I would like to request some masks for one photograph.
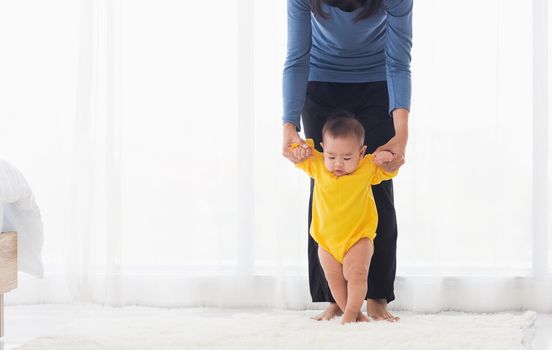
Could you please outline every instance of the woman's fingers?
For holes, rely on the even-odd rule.
[[[402,153],[398,153],[393,155],[393,159],[389,162],[389,165],[393,167],[398,167],[404,164],[405,160],[404,161],[404,156]]]
[[[374,151],[375,157],[379,152],[388,151],[393,154],[393,158],[391,161],[387,162],[380,161],[379,159],[376,159],[376,165],[383,167],[387,171],[395,171],[399,169],[405,162],[405,157],[406,139],[398,137],[395,136],[385,144],[379,147]]]
[[[382,167],[387,171],[395,171],[399,169],[405,162],[404,155],[401,153],[392,153],[392,158],[389,160],[388,156],[382,156],[384,155],[378,156],[377,150],[373,153],[375,154],[374,161],[377,165]],[[380,151],[383,152],[385,151]]]
[[[290,146],[286,147],[283,153],[284,157],[291,161],[295,163],[299,161],[299,158],[297,153],[296,150],[292,150]]]
[[[292,149],[291,145],[295,143],[300,144],[304,143],[304,142],[299,135],[294,124],[289,123],[285,123],[283,129],[283,149],[282,153],[284,157],[295,163],[299,161],[297,156],[295,150]]]
[[[376,153],[374,157],[377,164],[382,164],[388,162],[390,162],[394,160],[394,156],[391,152],[387,151],[380,151]]]
[[[299,146],[294,147],[290,146],[288,147],[291,151],[291,155],[293,156],[295,161],[301,161],[311,156],[312,155],[312,151],[308,145],[302,140],[300,141],[302,141],[299,145]]]
[[[310,147],[299,135],[294,126],[286,125],[284,127],[284,132],[283,143],[284,145],[282,153],[284,157],[295,163],[298,163],[312,155],[312,151]]]
[[[392,172],[397,170],[405,163],[404,159],[400,160],[394,160],[390,162],[384,163],[381,165],[386,171],[390,171]]]
[[[306,147],[307,145],[306,152],[306,157],[308,157],[312,156],[312,151],[310,147],[309,148],[307,144]]]

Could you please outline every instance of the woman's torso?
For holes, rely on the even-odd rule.
[[[310,68],[309,81],[326,81],[335,82],[346,81],[350,82],[359,81],[370,81],[385,80],[385,48],[386,14],[384,10],[380,9],[370,17],[356,21],[360,8],[353,11],[345,11],[337,7],[330,6],[322,2],[322,10],[329,15],[327,19],[317,17],[311,13],[312,37],[312,45],[310,53]]]

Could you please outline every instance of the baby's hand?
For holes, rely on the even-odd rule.
[[[290,148],[292,152],[299,162],[303,161],[303,160],[312,156],[312,150],[309,144],[305,143],[300,144],[296,143],[290,144]]]
[[[387,151],[380,151],[376,153],[375,153],[374,157],[376,164],[380,165],[386,162],[389,162],[393,160],[393,155],[391,152]]]

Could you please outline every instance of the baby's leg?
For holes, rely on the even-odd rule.
[[[347,299],[347,288],[345,279],[343,273],[343,266],[329,253],[321,247],[319,245],[318,251],[319,259],[332,294],[337,304],[342,311],[345,310]]]
[[[367,292],[367,278],[371,259],[373,252],[373,246],[371,241],[367,238],[362,238],[349,249],[344,258],[343,265],[343,271],[344,277],[347,282],[347,301],[343,316],[342,323],[354,322],[364,302]]]

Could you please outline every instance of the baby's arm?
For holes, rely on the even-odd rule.
[[[309,156],[294,164],[296,167],[301,169],[308,175],[314,179],[316,171],[316,166],[314,160],[316,151],[314,148],[314,143],[312,139],[307,139],[305,144],[309,149]],[[303,145],[296,144],[292,144],[290,147],[292,148],[292,151],[297,158],[301,151],[302,153],[304,150]]]

